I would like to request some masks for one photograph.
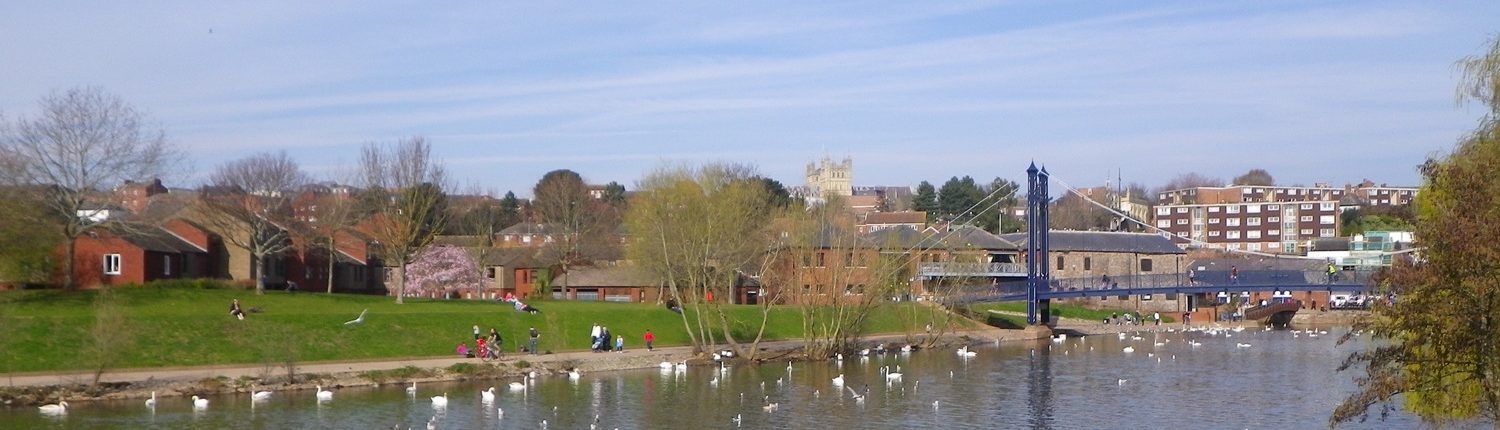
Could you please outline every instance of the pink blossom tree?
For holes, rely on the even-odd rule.
[[[421,296],[436,293],[444,295],[452,291],[464,288],[478,290],[483,284],[476,264],[468,253],[461,248],[450,246],[428,246],[420,252],[409,265],[405,274],[408,293],[416,293]]]

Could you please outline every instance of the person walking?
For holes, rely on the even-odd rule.
[[[1189,285],[1196,285],[1196,274],[1195,270],[1190,268],[1188,274],[1189,281]]]
[[[538,341],[540,336],[539,332],[534,327],[530,327],[528,335],[529,338],[528,343],[528,352],[532,355],[537,355]]]
[[[1336,275],[1336,267],[1333,262],[1330,261],[1327,266],[1327,283],[1332,284]]]
[[[1238,271],[1237,266],[1232,266],[1230,273],[1230,284],[1238,284]]]
[[[653,351],[653,342],[657,339],[654,335],[651,330],[647,329],[644,334],[643,337],[644,344],[648,351]]]
[[[1154,320],[1155,324],[1153,325],[1159,326],[1161,322],[1161,317],[1159,312],[1154,312],[1153,315]]]

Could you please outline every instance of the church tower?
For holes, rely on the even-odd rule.
[[[818,163],[808,163],[806,170],[807,187],[813,196],[824,196],[830,194],[844,196],[853,196],[852,183],[852,159],[848,157],[839,162],[835,162],[831,157],[825,155]]]

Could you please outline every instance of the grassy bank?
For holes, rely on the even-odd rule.
[[[458,342],[472,341],[471,327],[478,324],[484,333],[495,327],[504,337],[506,351],[513,354],[524,341],[527,328],[536,327],[542,334],[540,349],[555,351],[588,349],[590,325],[597,323],[626,338],[626,348],[640,348],[643,331],[652,329],[660,346],[685,345],[689,341],[680,316],[658,305],[591,302],[547,301],[533,303],[543,312],[534,315],[514,311],[508,304],[484,301],[441,301],[411,300],[401,306],[384,297],[272,292],[259,296],[244,290],[147,286],[115,288],[111,308],[123,316],[118,337],[133,340],[111,352],[118,360],[111,367],[124,368],[241,364],[279,365],[289,360],[299,362],[441,356],[451,354]],[[0,373],[91,369],[98,355],[87,347],[99,335],[97,292],[15,291],[0,294]],[[866,333],[921,331],[927,319],[914,316],[909,303],[881,308],[865,326]],[[765,333],[768,340],[801,337],[801,317],[793,307],[774,309]],[[760,307],[731,305],[728,310],[740,324],[736,331],[751,337],[760,322]],[[249,314],[246,320],[236,320],[227,314],[230,301],[238,298],[245,309],[260,307],[262,312]],[[354,318],[365,308],[369,310],[363,325],[347,326],[343,323]]]
[[[1050,308],[1050,314],[1055,317],[1089,320],[1094,321],[1101,321],[1111,316],[1133,311],[1121,309],[1091,309],[1073,305],[1063,305],[1053,304]],[[987,314],[989,310],[993,310],[1005,312],[1016,312],[1024,314],[1027,310],[1025,302],[1008,302],[1004,303],[991,303],[971,305],[970,309],[977,314],[982,315]],[[1019,321],[1024,325],[1025,317],[1019,317],[1015,319],[1008,318],[1004,315],[996,315],[990,317],[992,321],[996,318],[1007,321]],[[1163,322],[1176,322],[1174,318],[1165,313],[1161,315]],[[1151,312],[1142,312],[1143,317],[1150,318]]]

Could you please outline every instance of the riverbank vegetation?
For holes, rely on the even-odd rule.
[[[1050,313],[1053,317],[1096,321],[1101,322],[1108,318],[1130,312],[1140,312],[1128,309],[1088,308],[1076,305],[1053,304],[1050,308]],[[992,310],[1002,312],[1008,312],[1026,314],[1026,302],[1006,302],[1004,303],[991,303],[971,305],[970,310],[976,314],[983,315]],[[1163,323],[1176,322],[1175,318],[1165,313],[1161,315]],[[1153,313],[1150,312],[1141,312],[1142,317],[1149,319]],[[1024,318],[1020,318],[1023,323]]]
[[[1458,62],[1463,79],[1458,90],[1459,100],[1476,102],[1489,110],[1475,131],[1461,139],[1449,155],[1428,160],[1420,168],[1425,183],[1415,200],[1417,219],[1415,235],[1422,257],[1414,262],[1398,262],[1378,286],[1397,297],[1392,305],[1376,302],[1370,319],[1356,326],[1382,339],[1375,347],[1352,353],[1339,369],[1363,369],[1358,388],[1331,414],[1331,426],[1366,416],[1372,408],[1383,412],[1403,398],[1401,406],[1429,422],[1440,424],[1458,420],[1483,420],[1493,425],[1500,422],[1500,345],[1500,283],[1500,195],[1500,183],[1494,176],[1500,169],[1500,36],[1488,42],[1487,52]]]
[[[40,290],[0,292],[0,326],[6,329],[0,339],[0,372],[40,372],[211,365],[260,365],[293,373],[300,362],[438,357],[452,354],[458,342],[473,343],[471,328],[477,324],[485,334],[493,327],[503,335],[506,353],[513,354],[524,344],[527,328],[536,327],[541,334],[541,351],[587,350],[591,325],[597,323],[626,338],[626,349],[642,348],[641,335],[649,328],[657,336],[656,346],[689,345],[689,335],[678,314],[660,305],[598,302],[536,301],[540,314],[517,313],[509,304],[489,301],[448,301],[410,300],[404,305],[394,304],[387,297],[314,294],[254,294],[253,290],[216,287],[221,284],[209,281],[190,281],[80,291]],[[765,339],[791,339],[803,336],[802,316],[797,308],[744,305],[721,305],[731,332],[749,339],[763,328]],[[910,317],[923,313],[909,308],[922,304],[884,304],[861,324],[860,333],[920,333],[927,320]],[[244,321],[229,316],[228,305],[235,298],[249,313]],[[362,324],[344,324],[369,309]]]

